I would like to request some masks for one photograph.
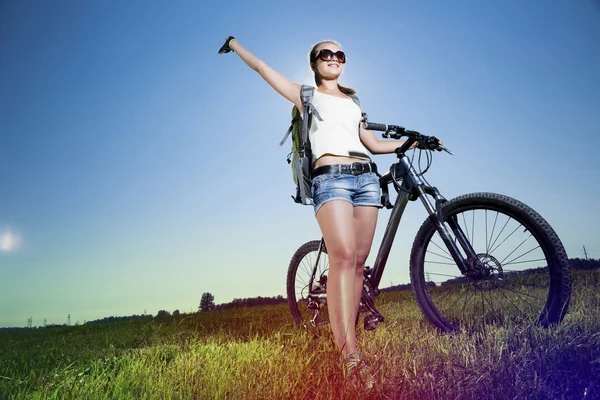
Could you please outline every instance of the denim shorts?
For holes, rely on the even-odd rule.
[[[381,192],[378,175],[373,172],[370,172],[357,175],[341,173],[335,173],[318,175],[312,179],[312,192],[314,204],[315,215],[322,205],[333,200],[344,200],[356,206],[374,206],[382,209],[381,196]]]

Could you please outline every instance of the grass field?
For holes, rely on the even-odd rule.
[[[341,379],[339,358],[327,326],[307,330],[294,327],[286,304],[91,325],[47,328],[24,332],[0,333],[0,399],[312,399],[368,398],[377,399],[504,399],[521,398],[550,399],[583,399],[600,398],[600,271],[575,271],[572,300],[569,313],[561,325],[550,329],[531,327],[492,327],[482,333],[441,335],[423,319],[411,291],[384,293],[377,298],[378,309],[386,316],[386,322],[370,333],[359,329],[359,344],[379,379],[375,389],[368,393],[357,393]]]

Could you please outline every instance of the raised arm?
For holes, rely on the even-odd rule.
[[[236,38],[229,37],[220,52],[227,52],[230,50],[234,51],[248,66],[254,70],[273,88],[281,95],[298,107],[299,110],[302,111],[302,107],[300,95],[300,85],[291,81],[251,53],[242,46]]]

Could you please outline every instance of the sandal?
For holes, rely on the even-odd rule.
[[[348,379],[356,387],[362,387],[368,389],[372,389],[375,383],[375,378],[370,367],[362,360],[360,351],[357,351],[343,356],[345,375],[345,379]]]

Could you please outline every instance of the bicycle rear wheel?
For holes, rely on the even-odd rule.
[[[411,282],[420,308],[429,321],[443,331],[481,331],[488,325],[524,325],[539,324],[544,327],[559,323],[567,312],[571,290],[570,269],[566,253],[560,240],[549,224],[537,213],[525,204],[506,196],[489,193],[473,193],[456,198],[446,203],[442,209],[444,223],[452,234],[451,238],[457,245],[470,266],[474,266],[469,272],[462,274],[430,219],[426,220],[418,232],[412,247],[410,264]],[[458,226],[477,255],[468,259],[450,225],[452,221]]]
[[[329,323],[329,318],[326,303],[326,294],[327,276],[329,269],[329,259],[324,245],[319,253],[321,241],[317,240],[304,243],[294,254],[290,262],[288,270],[286,290],[288,303],[294,322],[298,326],[309,323],[315,325],[321,325]],[[309,296],[309,286],[312,278],[312,289]]]

